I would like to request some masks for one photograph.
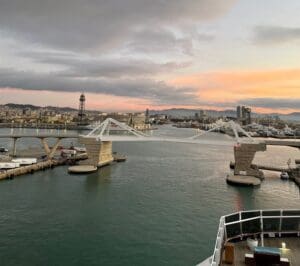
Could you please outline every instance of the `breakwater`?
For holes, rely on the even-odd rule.
[[[78,155],[71,159],[64,159],[64,158],[56,160],[55,159],[51,160],[41,161],[35,164],[23,166],[17,168],[5,170],[1,172],[0,173],[0,180],[11,179],[15,177],[27,174],[32,174],[35,172],[52,168],[63,165],[71,164],[75,164],[77,162],[75,161],[84,160],[88,158],[86,153],[83,153]]]
[[[0,180],[11,179],[12,179],[17,176],[23,175],[36,172],[37,171],[48,169],[53,167],[59,165],[59,161],[55,161],[49,160],[47,161],[39,162],[35,164],[31,165],[24,166],[12,169],[7,170],[0,173]]]

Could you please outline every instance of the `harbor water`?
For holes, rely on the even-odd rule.
[[[87,175],[69,175],[66,166],[39,172],[0,182],[0,265],[31,265],[120,265],[124,266],[139,265],[195,265],[212,254],[220,215],[242,210],[268,208],[300,208],[300,189],[292,182],[279,180],[277,173],[269,175],[259,188],[235,187],[226,184],[225,180],[226,174],[230,172],[229,164],[233,159],[233,146],[205,145],[159,142],[122,142],[113,144],[114,150],[127,156],[127,161],[105,167],[98,172]],[[267,152],[257,154],[256,161],[260,163],[286,166],[287,159],[300,159],[300,150],[286,147],[268,147]],[[190,136],[196,133],[193,129],[176,129],[169,126],[163,126],[152,134],[159,135]],[[33,149],[41,146],[37,139],[20,139],[18,143],[18,149]],[[227,141],[231,138],[226,135],[212,134],[205,138]],[[0,139],[0,146],[10,147],[9,140]],[[64,145],[68,145],[77,140],[64,140]],[[0,129],[1,134],[11,129]]]

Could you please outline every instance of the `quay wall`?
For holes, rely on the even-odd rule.
[[[263,173],[257,168],[252,166],[252,162],[257,151],[265,151],[266,149],[266,144],[262,143],[256,144],[249,144],[241,143],[243,144],[236,145],[234,148],[234,153],[235,163],[234,174],[237,175],[247,175],[256,177],[261,178],[263,177]]]
[[[114,161],[114,159],[112,153],[112,142],[110,141],[99,141],[94,138],[82,137],[80,137],[79,140],[80,143],[85,145],[87,151],[88,159],[86,163],[92,165],[96,167],[100,167],[106,165],[107,165]]]
[[[7,171],[0,172],[0,180],[11,179],[17,176],[33,173],[37,171],[45,170],[51,168],[62,165],[66,165],[70,159],[64,159],[65,160],[50,160],[39,162],[35,164],[24,166],[12,169],[5,170]],[[87,159],[87,153],[77,155],[74,159],[71,159],[71,161],[73,160],[77,161],[79,160],[83,160]]]
[[[56,161],[49,160],[47,161],[39,162],[35,164],[24,166],[12,169],[7,170],[4,172],[0,173],[0,180],[9,179],[11,179],[17,176],[23,175],[36,172],[37,171],[44,170],[49,168],[53,168],[53,167],[61,164],[60,162]]]

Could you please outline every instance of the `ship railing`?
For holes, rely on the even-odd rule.
[[[282,234],[295,234],[300,237],[300,210],[277,210],[272,210],[258,210],[244,211],[233,213],[222,217],[221,216],[218,231],[214,251],[211,261],[211,266],[220,266],[222,259],[222,255],[224,243],[230,240],[238,238],[242,239],[248,236],[256,236],[261,235],[262,243],[263,246],[263,237],[266,233],[270,236],[274,236],[281,237]]]

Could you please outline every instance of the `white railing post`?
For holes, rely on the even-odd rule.
[[[282,225],[283,211],[281,208],[280,213],[280,218],[279,233],[279,237],[281,237]]]
[[[264,247],[264,240],[263,225],[263,219],[262,210],[260,210],[260,221],[261,225],[260,223],[261,231],[261,246]]]

